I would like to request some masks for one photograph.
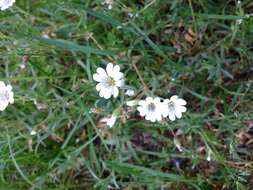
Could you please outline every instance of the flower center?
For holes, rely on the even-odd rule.
[[[8,101],[9,99],[9,95],[7,91],[3,91],[5,92],[1,92],[0,95],[0,101]]]
[[[174,107],[174,102],[170,101],[168,103],[169,108],[170,107]]]
[[[107,81],[107,84],[110,86],[115,86],[116,84],[116,82],[113,78],[109,77]]]
[[[175,110],[175,106],[174,102],[170,101],[169,100],[168,105],[169,110],[174,111]]]
[[[155,111],[155,107],[156,108],[154,103],[150,103],[148,106],[148,111],[152,112]]]

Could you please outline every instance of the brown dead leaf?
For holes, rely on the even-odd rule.
[[[192,46],[197,42],[198,38],[198,34],[194,32],[192,28],[190,27],[186,32],[184,36],[184,37],[188,43],[190,43]]]
[[[194,37],[193,37],[188,33],[187,32],[184,36],[187,42],[188,42],[192,45],[194,45],[195,41],[196,41]]]

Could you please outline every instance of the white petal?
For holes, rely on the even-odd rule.
[[[0,8],[2,11],[7,9],[12,6],[15,2],[15,0],[1,0],[0,3]]]
[[[146,101],[142,100],[141,99],[138,103],[138,105],[145,106],[146,106]]]
[[[134,100],[130,100],[132,101],[128,101],[127,100],[126,105],[130,107],[138,105],[138,101]]]
[[[126,95],[130,96],[130,97],[135,95],[135,94],[134,90],[128,89],[125,93]]]
[[[113,78],[116,80],[118,80],[124,78],[124,74],[121,72],[114,72],[113,74]]]
[[[151,121],[149,120],[151,120],[151,116],[148,114],[145,115],[145,120]]]
[[[112,77],[114,76],[113,69],[113,64],[112,63],[108,63],[106,67],[106,71],[109,76]]]
[[[181,99],[177,99],[176,102],[177,104],[182,106],[187,104],[187,102],[185,100]]]
[[[0,81],[0,91],[3,90],[5,90],[6,87],[4,82],[2,81]]]
[[[10,91],[12,90],[12,86],[11,85],[7,85],[6,88],[9,92]]]
[[[98,83],[96,86],[96,90],[99,91],[105,88],[103,84],[104,83]]]
[[[32,134],[32,136],[37,134],[38,133],[34,130],[33,129],[30,133],[31,136]]]
[[[9,103],[13,104],[14,102],[14,94],[11,90],[11,92],[9,92]]]
[[[123,78],[121,79],[116,79],[116,86],[121,87],[124,85],[124,79]]]
[[[151,116],[151,114],[148,120],[152,121],[150,122],[155,122],[156,120],[155,116]]]
[[[110,98],[112,94],[111,91],[107,90],[104,90],[104,97],[105,99],[109,99]]]
[[[144,117],[146,114],[146,112],[144,111],[140,111],[139,109],[139,112],[140,116]]]
[[[157,121],[161,121],[162,119],[162,115],[160,113],[156,113],[156,117]]]
[[[108,119],[107,124],[110,128],[111,127],[115,124],[117,117],[113,115],[112,114],[111,118]]]
[[[167,117],[169,113],[168,105],[166,104],[164,105],[162,105],[161,109],[161,113],[163,117]]]
[[[130,107],[134,106],[135,102],[136,101],[131,100],[133,101],[128,101],[127,100],[126,105]]]
[[[176,111],[175,114],[178,119],[180,119],[182,117],[182,113],[180,111]]]
[[[102,90],[99,91],[99,96],[102,97],[104,97],[104,94]]]
[[[115,73],[119,73],[120,69],[119,65],[115,65],[117,66],[114,66],[113,71]]]
[[[173,95],[170,99],[172,101],[174,101],[178,99],[178,96],[177,95]]]
[[[9,103],[12,104],[14,103],[14,98],[12,97],[13,98],[9,98]]]
[[[163,112],[162,114],[162,118],[163,116],[164,118],[168,117],[169,113],[170,112]]]
[[[153,98],[151,97],[147,97],[146,100],[147,103],[149,103],[153,102]]]
[[[137,107],[137,109],[142,117],[146,115],[146,111],[142,106],[138,106],[140,107]]]
[[[165,104],[167,104],[171,101],[168,99],[167,99],[163,100],[164,105]]]
[[[106,80],[106,77],[102,75],[100,75],[96,73],[96,74],[93,75],[93,79],[98,82],[102,82]]]
[[[108,92],[104,89],[103,89],[99,91],[99,96],[104,98],[106,95],[104,95]]]
[[[8,102],[4,101],[5,102],[1,101],[0,104],[0,111],[4,111],[7,107],[8,106]]]
[[[107,77],[107,75],[104,69],[100,67],[98,68],[96,69],[98,70],[96,70],[98,74],[102,76]]]
[[[119,94],[119,91],[117,87],[114,87],[113,90],[113,95],[115,99]]]
[[[169,119],[172,121],[174,121],[176,118],[174,114],[175,113],[169,113]]]
[[[154,103],[158,105],[161,103],[159,102],[161,102],[159,97],[155,97],[157,98],[154,98]]]
[[[187,108],[183,106],[177,106],[176,110],[180,111],[181,112],[186,112],[187,110]]]

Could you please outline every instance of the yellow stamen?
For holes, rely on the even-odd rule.
[[[107,84],[110,86],[115,86],[116,85],[116,81],[112,78],[110,78],[107,80]]]

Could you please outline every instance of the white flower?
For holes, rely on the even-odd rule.
[[[97,73],[96,73],[93,75],[93,79],[98,82],[100,82],[96,85],[96,89],[99,93],[100,97],[105,97],[103,98],[108,99],[113,95],[114,99],[115,98],[117,97],[119,93],[119,89],[118,88],[123,86],[124,84],[124,75],[121,71],[120,73],[120,68],[117,64],[115,67],[112,63],[108,63],[106,67],[106,71],[102,68],[100,67],[96,69]]]
[[[30,135],[33,136],[37,134],[37,132],[33,129],[32,131],[31,129]]]
[[[137,106],[138,105],[138,101],[136,100],[130,100],[132,101],[128,101],[127,100],[126,105],[130,107]]]
[[[25,69],[26,67],[27,66],[23,63],[22,63],[18,66],[22,69]]]
[[[42,37],[46,39],[49,39],[51,37],[46,33],[42,33]]]
[[[212,152],[209,148],[208,150],[208,154],[206,159],[207,161],[211,161],[212,153]]]
[[[134,96],[135,95],[135,91],[130,89],[129,89],[124,93],[129,96]]]
[[[2,11],[7,9],[11,7],[11,5],[12,7],[15,2],[15,0],[0,0],[0,8]]]
[[[115,115],[111,115],[113,116],[106,118],[104,118],[100,121],[107,123],[105,124],[111,128],[112,126],[113,128],[114,123],[115,124],[117,117]]]
[[[178,96],[174,95],[169,99],[165,99],[163,103],[167,108],[168,109],[164,109],[163,116],[165,117],[169,116],[169,118],[172,122],[173,121],[177,118],[181,118],[182,117],[182,113],[187,111],[185,110],[187,110],[185,106],[187,104],[185,100],[178,98]]]
[[[105,5],[106,4],[107,5],[109,10],[111,10],[114,3],[114,0],[103,0],[105,1],[101,4]]]
[[[129,12],[127,15],[131,18],[135,15],[134,14]]]
[[[1,81],[0,82],[0,111],[1,111],[5,110],[9,103],[13,104],[14,102],[14,93],[12,91],[12,86],[10,85],[5,85],[5,83]]]
[[[145,115],[145,119],[150,121],[152,122],[161,121],[162,119],[163,112],[165,107],[161,101],[160,98],[156,97],[157,98],[148,97],[144,100],[140,100],[138,104],[140,105],[137,108],[137,109],[140,113],[140,114],[143,118]]]
[[[236,21],[238,25],[241,25],[243,23],[243,19],[237,19]]]

